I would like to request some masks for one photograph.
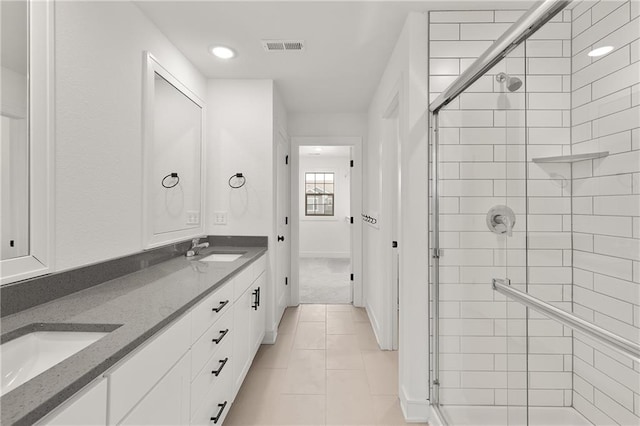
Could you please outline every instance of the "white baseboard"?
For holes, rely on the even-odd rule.
[[[262,341],[262,344],[275,344],[277,339],[277,328],[276,330],[266,331],[264,337]]]
[[[412,400],[407,397],[404,387],[401,387],[399,396],[401,408],[406,421],[412,423],[420,423],[429,422],[429,426],[435,426],[442,425],[436,419],[437,416],[434,417],[431,407],[428,400]]]
[[[381,332],[380,325],[372,309],[370,308],[368,302],[365,305],[365,310],[369,319],[371,326],[380,349],[384,350],[389,349],[382,346]]]
[[[305,252],[301,251],[299,254],[300,257],[307,258],[350,258],[352,253],[348,252]]]

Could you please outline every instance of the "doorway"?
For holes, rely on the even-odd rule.
[[[361,261],[361,221],[356,219],[361,208],[360,138],[318,138],[293,138],[292,199],[292,273],[291,304],[352,304],[361,306],[362,293],[360,277]]]
[[[351,271],[351,237],[350,233],[351,221],[350,183],[351,179],[351,146],[328,146],[299,146],[299,186],[302,190],[299,205],[299,287],[300,303],[351,303],[353,299],[353,291],[350,277]]]

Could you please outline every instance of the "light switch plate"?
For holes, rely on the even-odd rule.
[[[226,225],[227,223],[227,212],[214,212],[214,225]]]

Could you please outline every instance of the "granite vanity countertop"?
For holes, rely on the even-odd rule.
[[[36,422],[107,370],[228,280],[234,274],[250,264],[266,251],[266,247],[223,247],[217,246],[202,250],[201,254],[191,258],[180,256],[147,268],[3,318],[0,322],[3,337],[8,333],[16,334],[21,328],[41,324],[68,324],[65,329],[85,330],[92,325],[120,325],[115,329],[91,345],[4,395],[0,399],[1,411],[0,424],[5,425],[27,425]],[[232,262],[206,262],[198,260],[216,252],[233,253],[244,253],[242,257]]]

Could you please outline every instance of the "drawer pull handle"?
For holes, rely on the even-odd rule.
[[[252,294],[254,297],[254,301],[251,307],[255,310],[257,310],[259,305],[259,289],[257,289],[253,291]]]
[[[218,405],[218,406],[220,409],[215,417],[211,417],[211,421],[215,424],[218,422],[224,410],[227,405],[227,401],[223,402],[225,403],[219,404]]]
[[[224,329],[226,330],[220,330],[221,335],[217,338],[212,339],[212,342],[219,344],[220,342],[226,335],[229,331],[229,329]]]
[[[223,360],[219,360],[220,364],[221,364],[217,370],[213,370],[212,373],[213,374],[217,377],[219,375],[226,364],[229,358],[227,357],[226,356]]]
[[[229,302],[229,300],[224,300],[226,301],[221,301],[219,306],[215,308],[212,308],[212,311],[216,312],[216,313],[223,309]]]

